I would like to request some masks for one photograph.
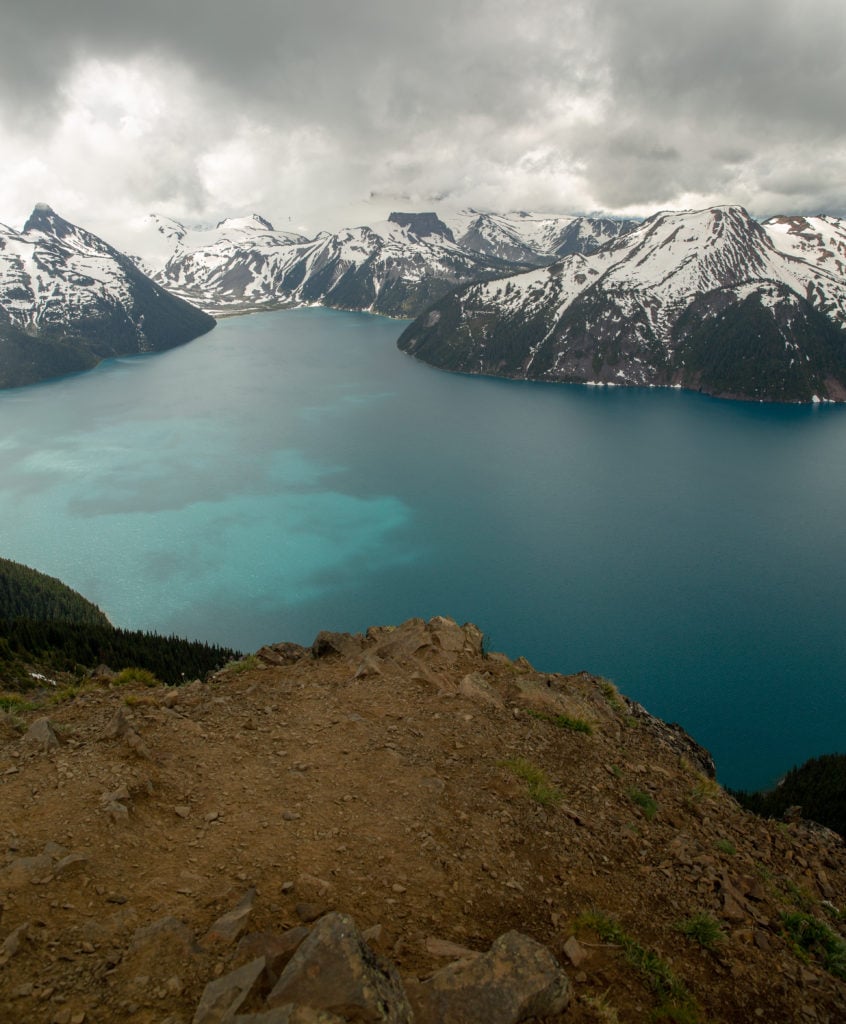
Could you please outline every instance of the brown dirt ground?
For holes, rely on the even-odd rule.
[[[439,938],[485,951],[502,932],[517,929],[548,945],[569,971],[574,994],[566,1022],[648,1021],[663,1001],[617,943],[603,941],[580,916],[594,910],[613,917],[641,947],[656,951],[690,992],[701,1013],[660,1019],[723,1022],[846,1021],[846,984],[794,949],[782,932],[782,912],[810,911],[843,935],[846,905],[846,845],[818,825],[763,821],[744,811],[707,776],[700,749],[589,675],[550,676],[499,655],[483,656],[480,631],[435,618],[353,637],[320,635],[314,650],[276,644],[239,666],[178,690],[93,688],[0,729],[0,868],[0,945],[20,925],[29,923],[17,950],[0,969],[0,1021],[42,1024],[190,1022],[205,983],[237,963],[233,947],[196,948],[213,922],[253,887],[258,891],[248,929],[282,931],[323,908],[350,913],[362,929],[381,924],[377,947],[407,975],[422,977],[446,963],[429,952],[426,939]],[[725,938],[710,951],[680,933],[677,925],[700,911],[719,920]],[[558,791],[545,806],[507,763],[519,757],[542,770]],[[62,745],[46,752],[23,741],[20,727],[46,714],[56,726]],[[188,925],[184,942],[172,931],[146,941],[137,930],[170,915]],[[101,738],[120,708],[142,741]],[[571,934],[579,935],[588,959],[571,966],[562,948]],[[561,714],[590,723],[591,734],[560,727],[548,719]],[[648,794],[658,808],[653,817],[635,801]],[[68,852],[86,858],[61,865]]]

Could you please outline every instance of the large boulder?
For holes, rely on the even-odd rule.
[[[529,937],[512,930],[496,940],[487,954],[458,961],[441,969],[423,982],[406,982],[406,988],[414,1013],[415,1024],[517,1024],[530,1018],[551,1016],[563,1012],[569,1004],[571,994],[569,979],[550,951]]]
[[[281,974],[267,1001],[269,1007],[280,1007],[286,1004],[299,1004],[361,1022],[378,1022],[382,1024],[411,1024],[413,1016],[396,968],[378,956],[368,947],[351,917],[334,911],[321,918],[301,945]]]

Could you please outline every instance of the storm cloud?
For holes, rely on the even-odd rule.
[[[421,209],[444,203],[489,208],[648,214],[658,208],[741,202],[757,215],[786,212],[846,214],[846,134],[844,130],[846,9],[840,0],[713,0],[708,6],[686,0],[600,0],[512,3],[495,0],[432,0],[426,5],[384,0],[287,2],[283,0],[145,0],[27,0],[26,4],[5,4],[0,35],[0,220],[19,225],[35,201],[48,201],[66,216],[92,227],[127,221],[152,209],[184,219],[204,220],[256,210],[282,226],[312,231],[376,219],[397,206]]]

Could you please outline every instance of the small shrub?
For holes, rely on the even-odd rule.
[[[38,705],[27,700],[19,693],[12,691],[4,691],[0,693],[0,709],[9,713],[20,713],[37,709]]]
[[[563,714],[555,715],[546,712],[533,710],[529,709],[528,713],[531,717],[548,722],[553,725],[559,728],[582,733],[589,735],[593,734],[593,727],[587,720],[571,717]]]
[[[625,710],[625,705],[616,686],[611,681],[604,679],[600,679],[599,682],[600,691],[605,700],[614,710],[621,711]]]
[[[804,958],[811,956],[818,960],[824,968],[835,977],[846,980],[846,941],[826,924],[808,913],[796,912],[782,915],[782,923],[785,933],[797,952]]]
[[[694,800],[699,801],[706,799],[716,799],[722,792],[722,787],[713,779],[704,774],[698,772],[696,775],[696,782],[693,789],[692,794]]]
[[[53,705],[58,705],[73,700],[83,688],[78,684],[70,684],[52,692],[49,698],[49,703]]]
[[[601,995],[596,996],[588,995],[581,997],[581,1001],[591,1012],[595,1020],[600,1024],[619,1024],[619,1017],[616,1009],[609,1001],[607,991]]]
[[[790,899],[801,911],[810,912],[814,903],[814,899],[809,893],[807,889],[804,889],[788,878],[784,880],[784,888],[786,893]]]
[[[124,703],[128,706],[132,707],[137,706],[158,706],[158,701],[155,696],[146,694],[127,694],[124,698]]]
[[[531,797],[538,803],[545,806],[557,804],[562,798],[562,793],[549,780],[544,771],[524,758],[520,757],[503,761],[503,766],[509,768],[515,775],[526,783]]]
[[[231,674],[240,674],[254,669],[258,667],[260,663],[258,658],[254,654],[250,654],[240,659],[228,662],[221,671]]]
[[[632,786],[627,792],[628,797],[637,805],[641,808],[647,820],[652,821],[658,809],[657,801],[648,793]]]
[[[715,841],[715,848],[720,852],[733,857],[737,851],[735,846],[729,839],[722,838]]]
[[[726,937],[718,921],[710,914],[706,912],[699,912],[676,925],[677,930],[689,938],[697,942],[705,949],[712,950]]]
[[[134,667],[130,667],[124,669],[116,675],[112,681],[112,685],[117,687],[130,686],[138,686],[157,687],[165,685],[153,673],[146,669]]]

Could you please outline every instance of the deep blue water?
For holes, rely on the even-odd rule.
[[[846,545],[846,409],[729,403],[674,391],[543,386],[449,375],[415,362],[394,349],[402,324],[369,316],[312,309],[230,319],[188,346],[164,354],[109,362],[88,374],[0,394],[0,553],[59,577],[103,607],[115,624],[206,639],[250,650],[281,639],[309,643],[319,629],[355,630],[433,613],[476,622],[489,636],[492,648],[525,655],[543,670],[602,673],[656,714],[681,723],[714,753],[722,782],[758,787],[809,756],[846,748],[846,630],[844,624]]]

